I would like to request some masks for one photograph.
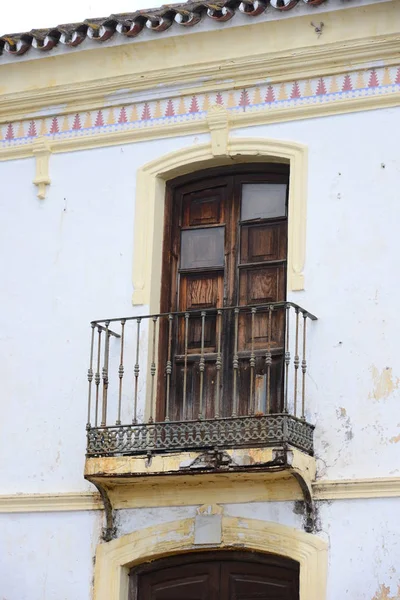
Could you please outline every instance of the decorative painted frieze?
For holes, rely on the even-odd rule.
[[[271,112],[287,108],[292,110],[309,105],[340,103],[346,100],[370,96],[388,95],[400,92],[400,66],[377,68],[318,78],[278,83],[270,83],[266,80],[258,85],[239,89],[220,91],[213,93],[201,93],[188,96],[182,95],[160,99],[128,103],[117,106],[106,106],[98,110],[45,117],[6,123],[0,127],[0,146],[31,144],[38,136],[53,139],[59,139],[106,134],[110,132],[162,127],[169,124],[207,119],[207,113],[212,106],[219,105],[229,113],[260,111]]]

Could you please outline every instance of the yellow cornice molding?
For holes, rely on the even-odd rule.
[[[103,506],[98,492],[70,492],[69,493],[21,494],[0,495],[0,513],[25,513],[102,510]],[[326,480],[315,481],[312,485],[314,500],[349,500],[400,497],[400,477],[385,478]],[[177,489],[175,485],[171,494],[159,494],[155,497],[153,484],[138,490],[139,502],[135,502],[133,497],[131,504],[124,501],[119,503],[114,507],[117,509],[150,505],[145,503],[145,493],[148,499],[153,498],[152,506],[176,506],[179,499],[176,494]],[[270,496],[264,491],[264,497],[256,497],[252,500],[247,499],[247,502],[262,501],[290,501],[301,499],[301,493],[296,486],[288,486],[287,481],[283,480],[282,494],[278,489]],[[207,489],[201,489],[187,498],[185,505],[192,505],[198,503],[205,503],[204,498],[207,494]],[[225,503],[232,503],[243,502],[244,497],[232,493],[231,488]],[[164,476],[164,483],[159,484],[158,491],[164,485],[168,488],[168,476]],[[279,487],[279,482],[274,482],[274,486]],[[200,496],[196,503],[196,494]]]
[[[313,484],[314,499],[318,500],[365,499],[377,498],[400,497],[400,477],[390,477],[388,478],[382,478],[338,480],[319,480]]]
[[[334,75],[344,71],[365,69],[376,64],[387,66],[396,64],[399,60],[400,37],[399,33],[379,36],[369,36],[362,40],[355,39],[318,46],[306,46],[287,51],[251,54],[229,60],[200,62],[195,64],[187,63],[171,70],[164,69],[119,76],[110,75],[85,82],[80,82],[8,94],[0,95],[0,124],[26,119],[44,114],[49,117],[75,112],[96,110],[115,103],[115,98],[131,93],[140,94],[145,97],[147,91],[171,88],[176,95],[183,94],[208,93],[247,87],[267,78],[272,83]]]
[[[100,494],[92,492],[68,492],[66,493],[21,494],[0,495],[0,513],[25,513],[48,512],[81,511],[99,510],[103,509],[103,504],[100,497]]]

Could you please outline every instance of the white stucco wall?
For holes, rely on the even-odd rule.
[[[93,558],[100,528],[101,513],[79,512],[57,513],[0,515],[0,599],[7,600],[88,600],[91,596],[93,569]]]
[[[51,156],[51,184],[45,201],[36,199],[33,160],[0,162],[2,229],[0,275],[3,293],[0,329],[0,376],[3,400],[0,445],[0,456],[4,456],[1,492],[61,492],[93,489],[83,479],[90,319],[144,313],[146,309],[131,308],[135,172],[142,164],[167,153],[209,139],[205,136],[165,140]],[[400,363],[398,345],[397,275],[400,240],[398,233],[398,187],[400,164],[396,132],[400,119],[398,108],[233,131],[232,135],[275,138],[301,142],[309,147],[309,184],[307,222],[306,290],[292,293],[291,298],[320,317],[312,327],[309,345],[308,418],[317,425],[315,434],[319,476],[329,479],[398,476],[400,460],[398,404],[400,397]],[[28,587],[24,578],[5,577],[4,600],[54,600],[89,597],[93,549],[97,542],[99,514],[61,514],[2,516],[1,537],[9,540],[4,565],[6,575],[26,562],[26,582],[30,573],[38,585]],[[398,499],[324,502],[320,507],[321,532],[330,540],[329,599],[372,600],[380,585],[389,585],[392,596],[397,588],[396,566],[399,562]],[[120,512],[120,532],[194,514],[195,507]],[[291,503],[278,505],[227,505],[228,514],[273,520],[300,527],[301,517],[294,514]]]

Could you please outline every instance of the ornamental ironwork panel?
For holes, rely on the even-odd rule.
[[[181,422],[167,422],[88,428],[87,435],[87,456],[143,455],[179,451],[200,450],[215,448],[265,447],[283,444],[292,445],[309,454],[313,453],[313,434],[314,426],[305,421],[286,414],[274,414],[276,415],[250,416],[224,419],[204,420]]]

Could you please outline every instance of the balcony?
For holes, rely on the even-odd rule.
[[[262,447],[285,443],[293,446],[308,454],[313,454],[313,426],[306,421],[306,358],[307,322],[316,320],[315,316],[292,302],[259,306],[163,314],[93,321],[90,353],[87,437],[87,456],[150,455],[167,452],[221,448]],[[233,313],[233,346],[227,371],[230,382],[221,381],[225,358],[223,350],[224,318],[227,312]],[[267,344],[263,349],[259,343],[262,321],[266,322]],[[167,344],[166,359],[161,364],[161,337]],[[183,329],[183,349],[172,342]],[[157,394],[164,399],[165,412],[155,406]],[[200,342],[193,353],[190,342],[198,335]],[[146,399],[150,413],[144,419]],[[225,400],[226,391],[230,394],[231,402]],[[279,340],[284,334],[283,343],[279,348]],[[283,325],[278,334],[274,330]]]
[[[301,482],[301,489],[310,491],[315,469],[313,454],[313,425],[306,421],[307,331],[309,322],[317,319],[310,312],[290,302],[108,319],[92,322],[88,376],[87,449],[85,476],[109,495],[117,488],[152,476],[159,482],[167,474],[181,481],[185,474],[247,473],[288,472]]]

